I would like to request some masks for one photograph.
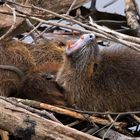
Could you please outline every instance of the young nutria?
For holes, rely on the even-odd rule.
[[[55,81],[56,80],[52,80],[52,75],[56,76],[55,75],[61,66],[61,64],[60,63],[52,62],[51,61],[41,65],[36,66],[34,62],[34,60],[30,53],[30,51],[26,48],[27,44],[14,40],[9,40],[6,42],[1,43],[0,48],[0,74],[1,72],[0,79],[1,79],[0,84],[0,95],[7,96],[11,96],[30,99],[49,103],[51,104],[64,105],[63,99],[63,94],[59,91],[58,86]],[[48,58],[50,58],[49,55]],[[51,56],[51,51],[50,54]]]
[[[16,90],[18,86],[19,82],[21,79],[19,78],[19,74],[17,74],[15,69],[17,66],[18,72],[19,70],[22,72],[25,74],[26,74],[32,69],[35,67],[35,63],[34,60],[30,54],[30,53],[26,47],[21,43],[17,41],[13,40],[8,40],[4,42],[1,42],[0,45],[0,80],[0,95],[3,96],[10,96],[10,94]],[[8,64],[8,68],[7,66]],[[9,67],[10,66],[12,67]]]
[[[99,48],[96,42],[95,35],[93,34],[84,34],[77,42],[68,46],[65,51],[64,59],[64,63],[57,76],[56,82],[62,86],[63,86],[67,93],[66,98],[69,104],[70,105],[74,105],[80,109],[84,110],[93,111],[128,111],[133,110],[140,109],[140,54],[124,46],[120,47],[109,47],[102,49]]]
[[[63,56],[64,48],[63,48],[59,46],[58,45],[58,44],[52,41],[48,41],[46,42],[41,44],[33,45],[27,45],[27,46],[31,53],[34,58],[37,65],[43,64],[47,62],[50,62],[63,63]]]
[[[23,79],[19,87],[18,93],[19,94],[15,96],[17,97],[27,99],[35,100],[38,101],[55,105],[65,105],[64,96],[59,87],[55,81],[55,75],[58,71],[58,70],[61,66],[60,64],[54,63],[47,63],[42,65],[36,67],[36,68],[23,78]]]

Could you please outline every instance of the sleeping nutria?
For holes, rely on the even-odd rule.
[[[83,110],[94,111],[126,111],[135,110],[140,108],[140,54],[124,46],[120,47],[108,47],[101,50],[97,44],[96,39],[94,34],[84,34],[81,38],[74,43],[68,46],[65,50],[64,59],[64,63],[57,75],[56,81],[65,89],[66,93],[66,99],[70,105],[74,105],[79,108]]]
[[[43,64],[47,62],[52,62],[61,63],[62,65],[63,61],[63,56],[64,48],[60,47],[61,46],[56,43],[56,42],[48,40],[48,41],[35,45],[26,44],[25,46],[28,48],[34,58],[37,65],[39,65]]]
[[[27,99],[34,100],[38,101],[55,105],[59,105],[63,106],[65,105],[64,96],[61,89],[60,89],[55,80],[55,75],[61,66],[60,64],[56,63],[47,63],[38,66],[33,70],[26,75],[21,81],[20,85],[18,89],[18,93],[17,93],[16,97],[21,98]]]
[[[25,75],[31,70],[34,69],[35,65],[34,59],[33,58],[30,54],[29,50],[20,42],[13,40],[7,40],[4,42],[0,42],[0,96],[10,96],[10,94],[14,94],[12,93],[16,91],[16,90],[22,77],[19,77]]]

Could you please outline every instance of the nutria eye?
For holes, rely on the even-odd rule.
[[[94,37],[91,35],[88,37],[91,39]]]

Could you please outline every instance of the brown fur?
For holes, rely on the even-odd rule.
[[[13,40],[8,40],[4,42],[1,42],[0,45],[0,65],[9,65],[14,66],[18,68],[25,74],[27,74],[30,70],[34,68],[35,66],[34,60],[30,54],[30,53],[26,47],[20,42]],[[0,69],[0,95],[5,96],[10,96],[11,93],[15,91],[18,85],[20,80],[17,74],[14,72],[10,70],[2,69]]]
[[[45,75],[46,74],[56,74],[61,65],[56,63],[48,63],[41,65],[35,68],[31,73],[26,76],[25,77],[22,81],[19,90],[19,95],[17,97],[23,98],[30,99],[42,102],[46,102],[51,104],[60,105],[65,105],[64,96],[61,92],[61,91],[54,79],[50,79],[48,80]]]
[[[64,64],[60,70],[57,76],[57,82],[64,87],[67,93],[66,98],[70,106],[71,105],[75,105],[79,108],[83,110],[98,111],[125,111],[136,110],[138,107],[140,110],[140,54],[132,50],[125,47],[110,47],[99,50],[96,44],[93,48],[91,44],[84,51],[84,53],[81,53],[80,50],[76,52],[70,56],[65,55]]]
[[[35,60],[37,65],[43,64],[47,62],[50,62],[63,63],[63,55],[64,49],[59,46],[58,45],[58,44],[52,41],[47,41],[47,42],[33,46],[30,45],[29,47],[29,45],[27,46],[33,56]]]

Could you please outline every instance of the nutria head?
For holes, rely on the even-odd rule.
[[[95,35],[93,34],[85,34],[81,36],[80,39],[79,39],[75,42],[74,43],[70,42],[67,45],[65,51],[65,61],[68,65],[68,62],[71,68],[76,68],[80,73],[80,71],[82,72],[87,65],[92,62],[93,65],[97,63],[98,59],[98,55],[99,49],[97,44]]]

